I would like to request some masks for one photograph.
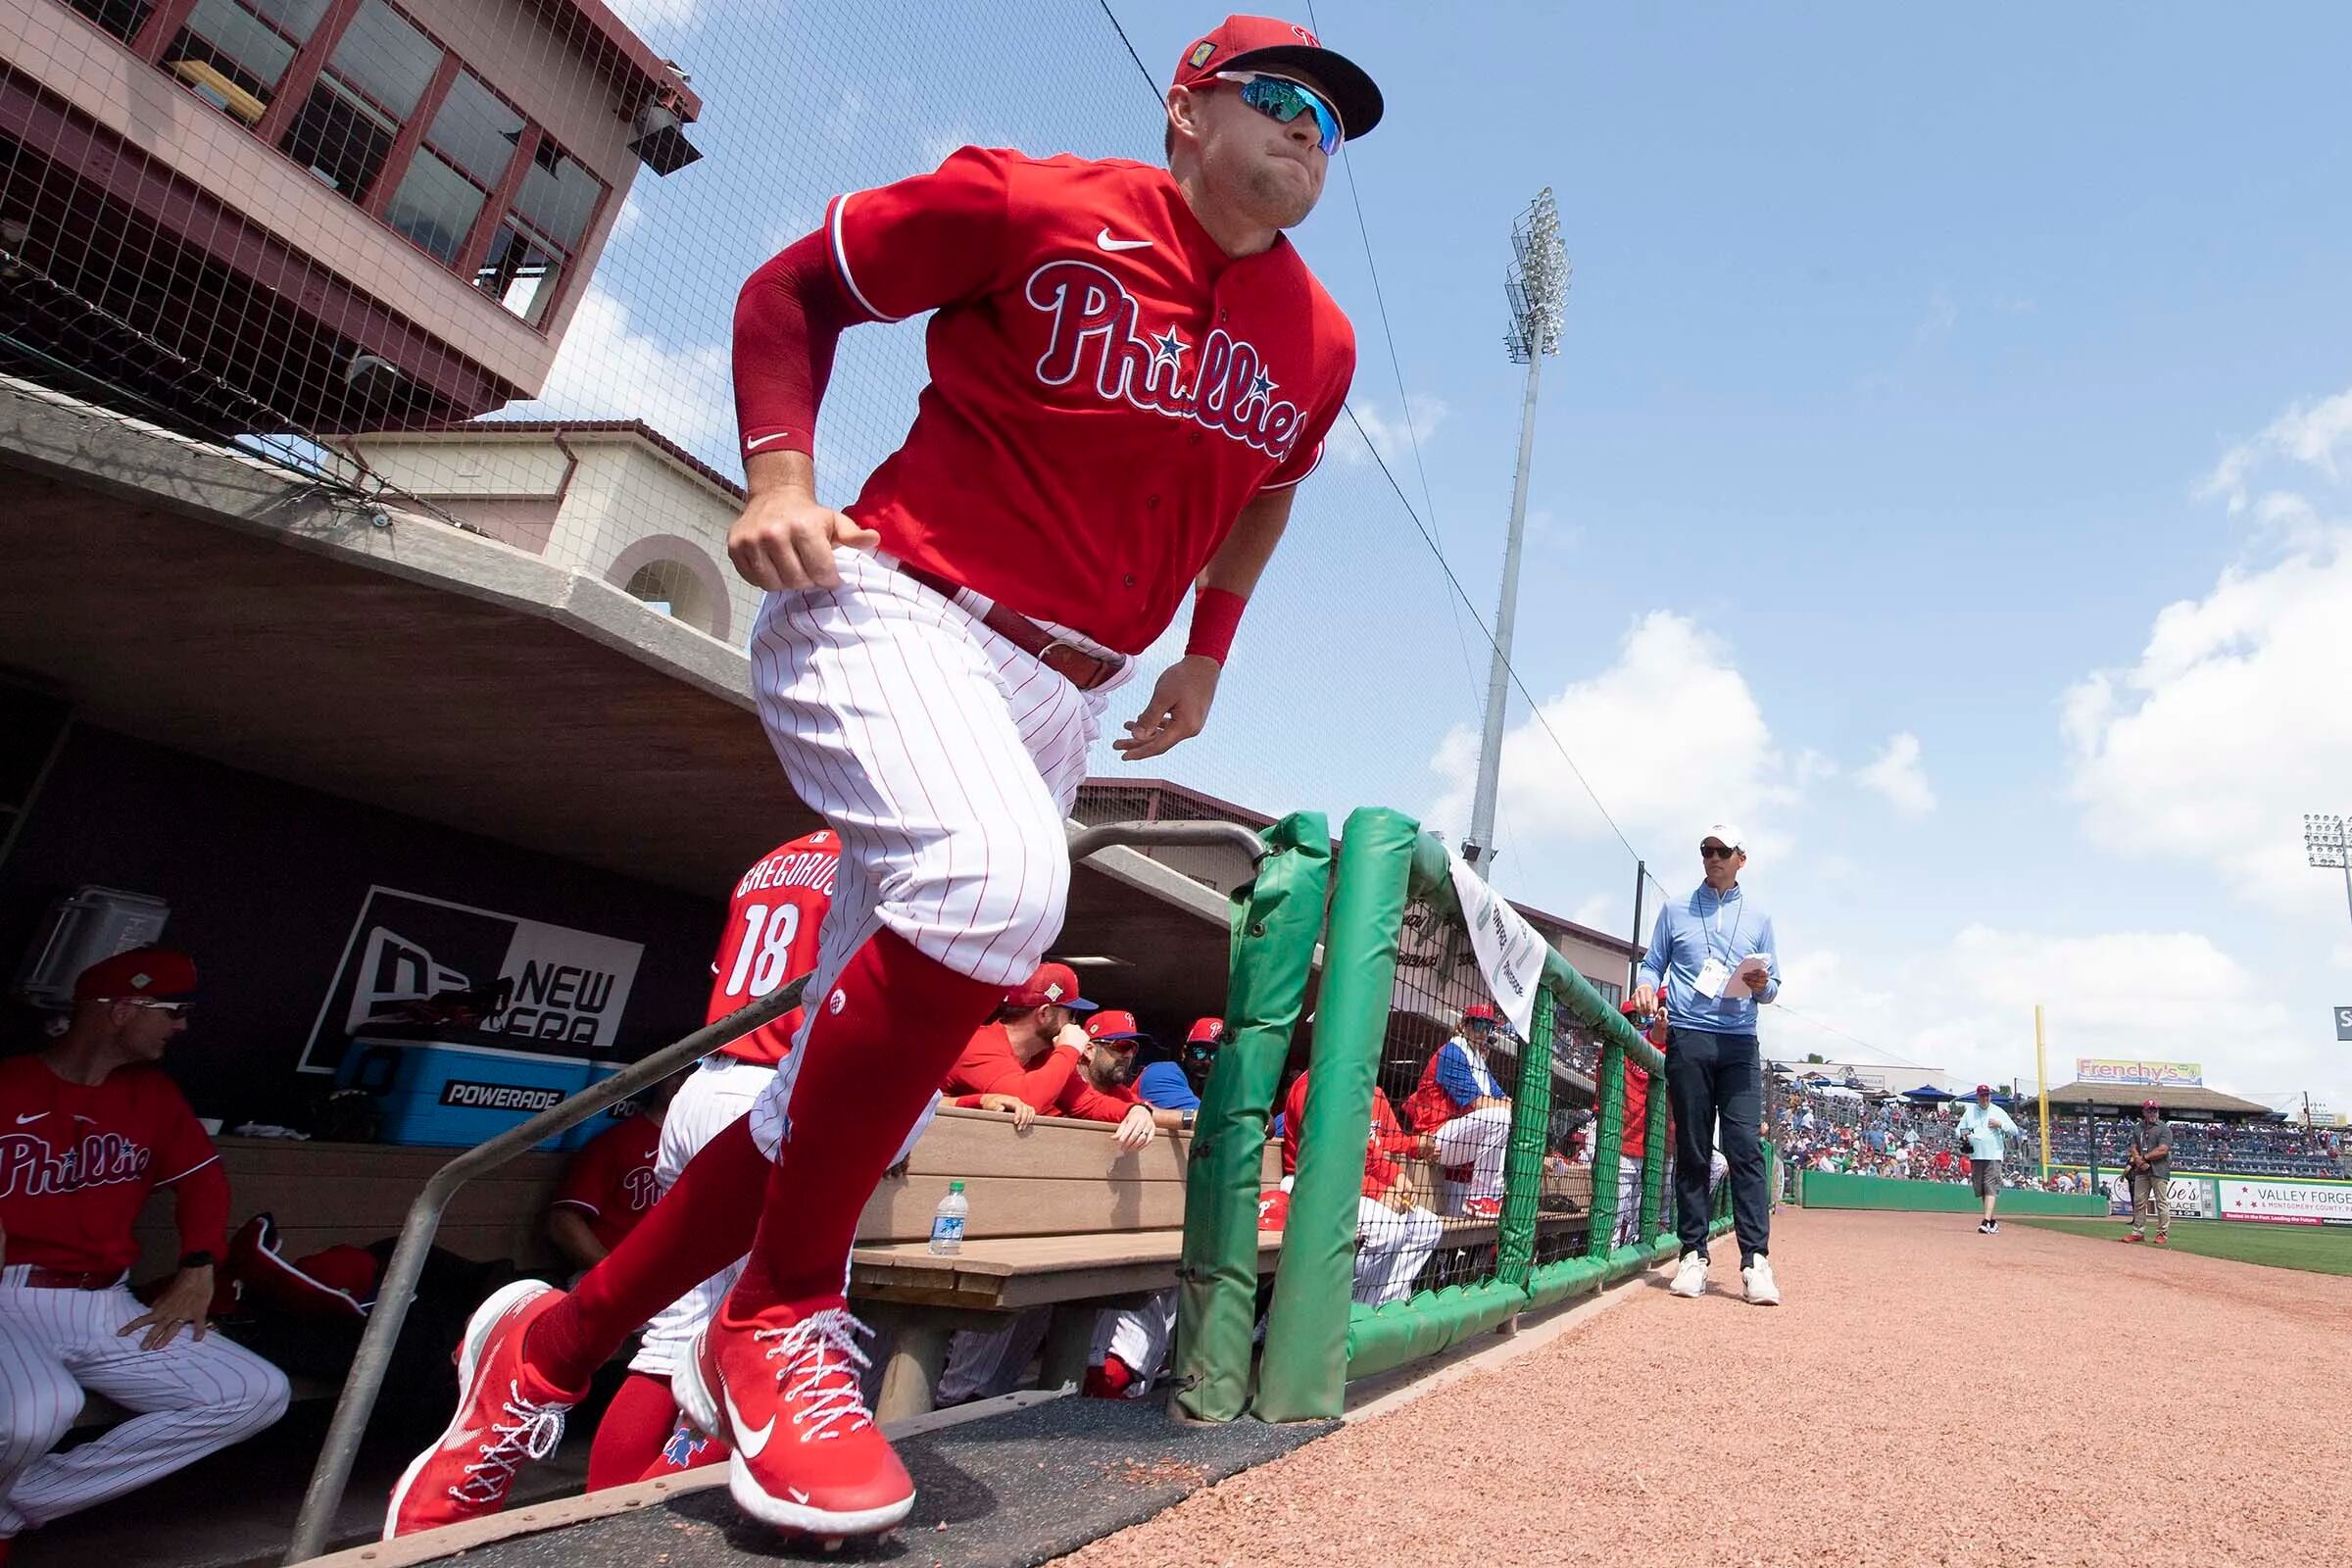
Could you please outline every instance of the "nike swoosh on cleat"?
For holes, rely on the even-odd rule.
[[[797,1488],[787,1487],[786,1491],[796,1502],[806,1505],[810,1499],[810,1494]]]
[[[1097,235],[1097,244],[1101,249],[1110,252],[1123,251],[1150,247],[1153,242],[1148,239],[1121,240],[1112,238],[1106,225]]]
[[[733,1402],[730,1391],[722,1390],[722,1398],[730,1424],[735,1432],[735,1447],[747,1459],[755,1459],[763,1451],[773,1431],[776,1418],[772,1415],[764,1426],[753,1430]]]

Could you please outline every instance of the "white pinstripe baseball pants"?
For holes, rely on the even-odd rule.
[[[1027,978],[1060,930],[1070,874],[1064,826],[1109,694],[1133,669],[1086,693],[981,624],[989,602],[967,591],[950,602],[892,568],[886,557],[837,549],[841,589],[766,596],[750,646],[755,696],[766,731],[794,790],[842,836],[842,859],[808,995],[810,1022],[857,950],[885,925],[947,968],[984,982],[1010,986]],[[773,1157],[801,1057],[797,1045],[750,1114],[754,1141]],[[1089,653],[1109,653],[1065,628],[1046,628]]]
[[[118,1331],[146,1310],[123,1285],[101,1291],[34,1289],[22,1284],[25,1269],[0,1269],[0,1539],[122,1495],[268,1428],[284,1413],[290,1396],[286,1378],[275,1366],[214,1332],[198,1343],[187,1330],[156,1351],[139,1348],[144,1332],[123,1339]],[[64,1454],[51,1453],[82,1409],[86,1389],[141,1413]]]

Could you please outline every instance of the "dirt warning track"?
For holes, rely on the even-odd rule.
[[[1784,1211],[1775,1220],[1775,1264],[1788,1303],[1775,1310],[1741,1303],[1731,1239],[1715,1244],[1715,1293],[1700,1302],[1670,1298],[1658,1274],[1623,1287],[1642,1294],[1494,1373],[1474,1377],[1230,1480],[1063,1561],[1081,1568],[1259,1563],[1310,1568],[1535,1564],[2173,1564],[2337,1559],[2352,1532],[2352,1282],[2010,1226],[1982,1238],[1970,1216]]]

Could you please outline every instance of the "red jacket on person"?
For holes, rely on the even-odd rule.
[[[1360,1190],[1364,1198],[1380,1199],[1396,1186],[1404,1174],[1397,1160],[1416,1157],[1420,1139],[1404,1129],[1384,1093],[1376,1086],[1373,1091],[1372,1119],[1367,1135],[1365,1168]],[[1294,1082],[1284,1102],[1283,1168],[1285,1176],[1296,1175],[1300,1126],[1305,1112],[1308,1075],[1302,1072]]]

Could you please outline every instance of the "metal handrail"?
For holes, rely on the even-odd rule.
[[[298,1564],[321,1555],[426,1258],[449,1200],[465,1182],[510,1161],[725,1045],[797,1007],[809,977],[804,975],[453,1158],[432,1175],[410,1209],[390,1257],[308,1488],[283,1563]],[[1254,867],[1268,852],[1255,833],[1238,823],[1226,821],[1112,822],[1069,833],[1072,864],[1111,847],[1229,847],[1245,852]]]

